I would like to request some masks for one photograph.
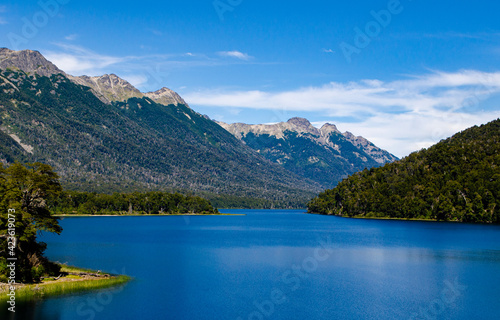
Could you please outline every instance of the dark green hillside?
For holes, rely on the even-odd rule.
[[[355,174],[344,180],[334,189],[325,191],[309,203],[309,212],[357,217],[421,218],[467,222],[500,223],[500,120],[496,120],[485,125],[468,129],[425,150],[414,153],[403,159],[380,168],[366,170]]]
[[[11,163],[15,162],[16,160],[23,162],[26,158],[24,149],[12,138],[7,134],[0,130],[0,162]]]
[[[75,84],[61,74],[48,77],[29,75],[22,72],[3,71],[0,76],[0,160],[9,163],[15,160],[48,163],[61,175],[61,183],[66,189],[107,193],[157,190],[166,191],[187,191],[212,196],[227,194],[235,197],[258,198],[277,203],[293,203],[296,207],[306,202],[318,189],[318,185],[294,175],[277,165],[270,162],[240,142],[220,126],[183,105],[160,105],[147,98],[134,98],[122,103],[106,104],[97,99],[89,88]],[[13,134],[20,139],[20,143],[15,142],[9,135]]]

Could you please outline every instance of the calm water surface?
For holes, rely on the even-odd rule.
[[[60,222],[65,231],[60,236],[44,234],[42,240],[48,244],[47,255],[50,259],[72,265],[130,275],[135,279],[121,288],[46,300],[24,307],[15,314],[19,319],[236,319],[500,319],[500,226],[443,223],[363,220],[304,214],[300,211],[280,210],[222,210],[231,213],[244,213],[246,216],[144,217],[84,217],[66,218]]]

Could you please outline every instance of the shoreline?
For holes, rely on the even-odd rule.
[[[62,265],[60,277],[48,277],[43,279],[41,283],[27,284],[15,284],[15,301],[20,302],[25,302],[34,301],[45,298],[98,290],[100,289],[109,288],[125,284],[133,279],[125,275],[117,275],[109,273],[104,273],[97,271]],[[0,283],[0,304],[6,304],[7,299],[10,291],[10,285],[6,283]]]
[[[354,217],[344,216],[332,214],[312,213],[306,212],[306,214],[322,215],[327,216],[333,216],[341,218],[352,219],[373,220],[384,220],[405,221],[409,221],[430,222],[445,222],[458,223],[462,223],[459,221],[444,221],[435,219],[415,218],[406,218],[384,217],[368,217],[356,216]]]
[[[219,214],[97,214],[93,215],[89,214],[55,214],[51,216],[58,217],[65,217],[63,218],[70,217],[139,217],[144,216],[148,217],[169,216],[188,216],[186,217],[193,216],[244,216],[247,214],[226,214],[223,213]]]

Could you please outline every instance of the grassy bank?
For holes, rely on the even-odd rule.
[[[58,278],[45,278],[41,283],[35,284],[16,284],[16,301],[29,301],[49,297],[94,290],[116,286],[131,281],[130,277],[122,275],[114,275],[98,272],[91,270],[67,266],[63,265],[61,271],[61,276]],[[0,303],[7,301],[9,290],[9,286],[4,283],[0,283]]]

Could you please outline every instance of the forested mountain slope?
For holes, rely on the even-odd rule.
[[[401,160],[384,166],[354,174],[340,183],[336,188],[323,192],[308,204],[309,212],[357,217],[422,218],[468,222],[500,223],[500,120],[496,120],[484,125],[468,129],[427,149],[412,154]]]

